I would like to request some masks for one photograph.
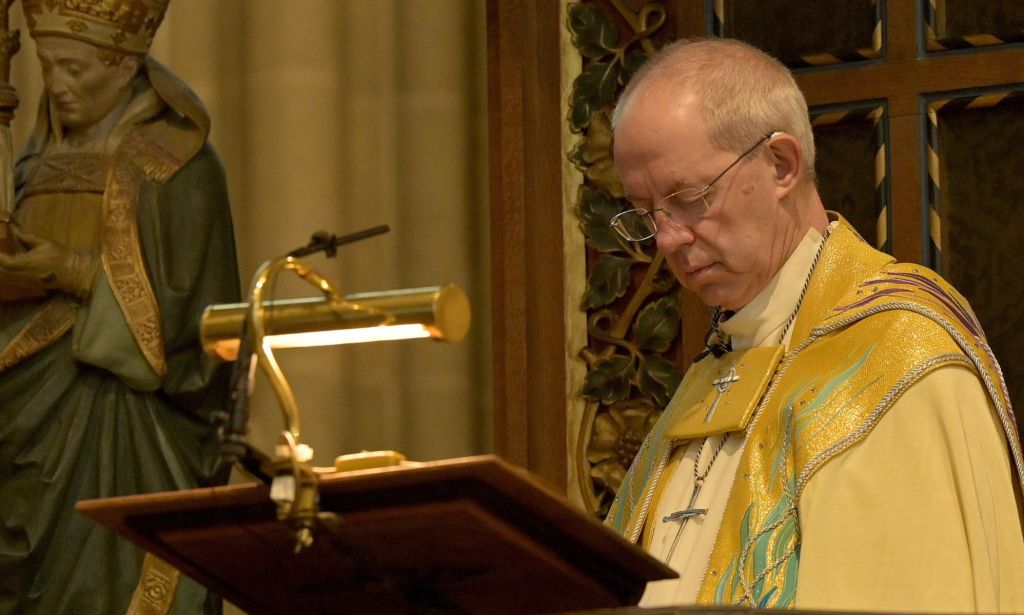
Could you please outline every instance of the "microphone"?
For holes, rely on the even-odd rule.
[[[287,256],[298,258],[323,251],[328,258],[333,258],[336,254],[339,246],[351,243],[390,231],[389,225],[381,225],[342,236],[332,235],[324,231],[318,231],[313,234],[309,243],[288,253]]]

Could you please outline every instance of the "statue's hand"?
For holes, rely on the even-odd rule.
[[[12,232],[16,239],[26,247],[26,251],[13,255],[0,253],[0,268],[10,275],[28,280],[41,282],[45,288],[58,290],[72,294],[80,298],[86,298],[89,294],[98,263],[96,256],[90,252],[77,250],[39,237],[17,226],[11,226]]]

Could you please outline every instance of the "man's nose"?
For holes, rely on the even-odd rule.
[[[690,225],[686,223],[679,223],[675,221],[665,221],[659,220],[657,226],[657,232],[655,237],[657,246],[660,251],[667,254],[675,251],[682,247],[691,245],[695,240],[695,235]]]

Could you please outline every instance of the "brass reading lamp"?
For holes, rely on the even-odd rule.
[[[273,354],[274,349],[429,337],[450,342],[462,341],[468,331],[471,310],[465,292],[453,285],[357,294],[342,296],[334,284],[298,259],[321,251],[333,258],[339,246],[389,231],[386,225],[343,236],[315,233],[308,245],[261,264],[254,277],[248,303],[210,305],[202,315],[200,335],[202,344],[207,353],[235,363],[232,375],[232,402],[229,410],[220,414],[221,457],[271,485],[271,498],[276,502],[278,519],[289,521],[296,534],[296,552],[312,544],[312,528],[318,512],[317,474],[312,467],[313,450],[301,442],[299,411],[291,388]],[[271,458],[246,442],[249,400],[257,366],[266,374],[283,411],[285,425]],[[265,298],[279,274],[288,270],[320,290],[320,297],[271,301]]]

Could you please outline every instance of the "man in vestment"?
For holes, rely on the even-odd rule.
[[[640,605],[707,604],[853,610],[960,612],[1024,612],[1024,542],[1017,499],[1024,462],[1008,397],[997,363],[966,300],[935,273],[919,265],[898,263],[867,245],[844,219],[824,209],[814,183],[814,146],[806,102],[788,70],[774,59],[737,40],[680,41],[665,48],[636,73],[618,103],[613,119],[615,164],[632,205],[611,222],[628,240],[653,239],[682,286],[715,309],[706,352],[694,363],[636,457],[612,505],[606,523],[676,570],[681,578],[649,584]]]
[[[210,415],[224,404],[226,374],[200,350],[197,325],[205,305],[238,300],[237,268],[225,180],[221,164],[206,141],[210,121],[200,102],[185,84],[146,54],[169,0],[24,0],[23,5],[42,67],[45,90],[34,132],[16,167],[15,235],[24,250],[0,256],[0,273],[38,290],[36,295],[0,304],[0,612],[39,614],[126,613],[134,593],[136,612],[160,612],[175,595],[176,572],[163,569],[142,571],[143,552],[74,511],[77,500],[189,488],[225,481]],[[199,585],[183,577],[178,585],[172,613],[220,612],[220,605]]]

